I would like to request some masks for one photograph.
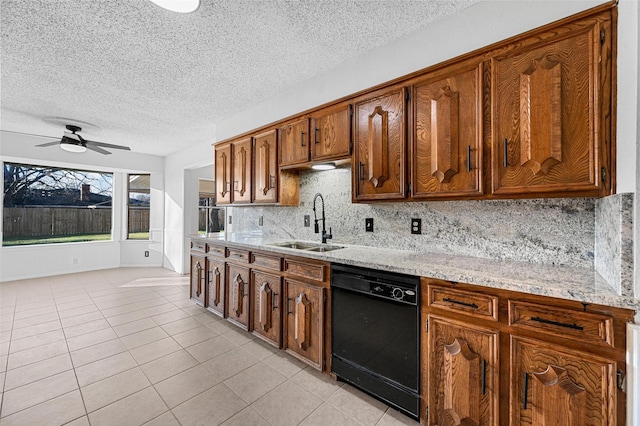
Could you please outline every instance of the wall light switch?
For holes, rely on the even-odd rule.
[[[310,215],[304,215],[304,227],[310,227]]]
[[[421,234],[421,219],[417,218],[413,218],[412,220],[411,218],[411,234]]]
[[[145,251],[144,253],[144,257],[149,257],[149,251]]]
[[[366,218],[365,221],[365,231],[368,232],[372,232],[374,231],[373,224],[373,218]]]
[[[259,219],[259,226],[263,226],[263,216],[260,216]]]
[[[232,224],[232,217],[230,214],[228,217],[228,224]]]

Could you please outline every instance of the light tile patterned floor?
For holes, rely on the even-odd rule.
[[[188,296],[188,278],[161,268],[122,268],[116,269],[0,283],[0,425],[176,425],[417,425],[412,420],[350,386],[332,380],[193,303]]]

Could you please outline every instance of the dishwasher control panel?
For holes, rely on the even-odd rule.
[[[387,298],[410,303],[416,303],[416,291],[412,289],[403,288],[390,283],[370,282],[370,293]]]

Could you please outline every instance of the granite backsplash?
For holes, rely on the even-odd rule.
[[[331,226],[333,238],[330,242],[410,250],[422,253],[454,254],[493,259],[501,259],[595,269],[623,296],[633,291],[632,223],[633,194],[622,194],[602,199],[586,198],[512,200],[446,201],[399,203],[351,204],[351,171],[349,166],[330,171],[319,172],[309,171],[300,173],[300,205],[296,207],[227,207],[227,215],[232,217],[232,224],[228,226],[227,232],[258,236],[269,239],[285,239],[320,240],[320,235],[313,232],[313,199],[316,192],[324,196],[327,231]],[[413,217],[422,219],[422,232],[419,236],[410,234],[410,221]],[[365,218],[374,218],[374,232],[365,232]],[[304,227],[304,215],[310,215],[311,227]],[[262,216],[263,226],[259,225]]]

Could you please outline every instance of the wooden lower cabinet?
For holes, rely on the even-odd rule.
[[[191,265],[190,272],[190,298],[200,305],[205,307],[206,283],[206,257],[192,254],[190,261]]]
[[[251,272],[251,283],[253,298],[253,334],[273,345],[279,348],[282,346],[282,281],[279,275],[253,270]]]
[[[220,259],[209,256],[207,258],[207,308],[211,311],[223,317],[226,316],[225,306],[226,294],[226,271],[224,258]]]
[[[430,315],[428,319],[429,326],[428,347],[428,363],[429,367],[428,386],[429,425],[498,425],[498,381],[499,360],[498,356],[499,332],[493,329],[475,326],[461,322]]]
[[[617,385],[626,375],[626,323],[633,320],[633,311],[605,306],[432,279],[421,278],[421,295],[422,413],[422,424],[444,426],[454,425],[607,426],[625,425],[626,393]]]
[[[250,330],[250,267],[227,263],[226,267],[227,283],[227,319],[246,330]]]
[[[286,315],[284,322],[284,333],[283,346],[284,350],[319,370],[323,370],[324,330],[324,307],[325,289],[319,286],[294,280],[284,279],[284,285],[285,289],[284,308]]]
[[[541,341],[511,336],[511,366],[510,423],[514,425],[544,425],[587,426],[616,425],[616,408],[615,399],[611,398],[615,393],[616,362],[581,351],[574,351]]]

